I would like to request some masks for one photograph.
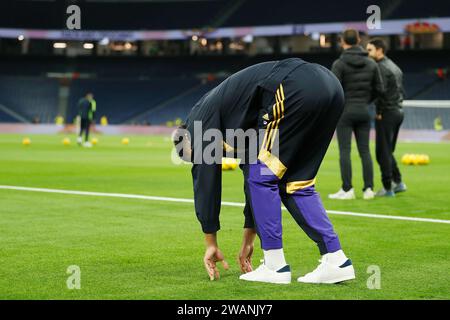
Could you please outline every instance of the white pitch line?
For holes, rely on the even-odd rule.
[[[89,196],[106,197],[137,199],[155,201],[175,202],[182,203],[194,203],[193,199],[165,197],[130,194],[95,192],[69,190],[55,189],[14,186],[0,185],[0,189],[9,190],[36,192],[50,193]],[[341,211],[331,210],[326,211],[331,214],[340,215],[360,217],[382,219],[400,220],[407,221],[425,222],[445,224],[450,224],[450,220],[446,220],[414,217],[383,215],[379,214],[361,213]],[[244,207],[244,203],[222,201],[222,206],[240,207]]]

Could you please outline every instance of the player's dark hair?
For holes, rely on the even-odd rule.
[[[179,145],[185,142],[188,137],[186,134],[187,128],[188,127],[184,124],[180,126],[173,132],[172,137],[172,141],[179,157],[185,161],[190,162],[192,162],[192,153],[190,157],[189,156],[184,154],[184,150],[183,145]]]
[[[182,142],[184,137],[184,133],[187,127],[185,124],[183,124],[177,128],[174,132],[172,136],[172,140],[175,146],[175,147],[180,143]]]
[[[369,41],[369,44],[371,44],[377,49],[382,49],[383,53],[386,53],[387,51],[387,45],[385,41],[383,39],[379,38],[374,38]]]
[[[360,39],[359,34],[359,32],[355,29],[348,29],[344,31],[342,35],[342,38],[345,43],[349,45],[357,45]]]

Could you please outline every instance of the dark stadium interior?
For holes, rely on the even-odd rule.
[[[48,72],[66,72],[89,73],[95,75],[95,79],[79,79],[72,82],[68,120],[72,119],[76,114],[77,99],[90,88],[95,92],[99,104],[107,107],[104,113],[112,124],[130,122],[160,124],[176,117],[184,118],[188,111],[199,98],[216,84],[218,80],[206,83],[199,78],[201,74],[222,72],[229,74],[245,67],[261,61],[281,59],[288,56],[228,57],[216,57],[202,57],[140,58],[80,58],[76,59],[39,57],[5,58],[0,61],[0,77],[2,84],[0,88],[0,98],[3,103],[13,107],[15,111],[30,121],[37,117],[42,122],[52,122],[57,114],[57,93],[58,80],[44,77]],[[450,99],[450,86],[448,81],[442,81],[431,71],[447,65],[449,52],[434,51],[426,52],[427,59],[422,64],[416,64],[419,58],[401,51],[391,53],[392,58],[399,60],[405,72],[405,89],[407,99]],[[337,54],[306,54],[299,57],[330,67]],[[18,122],[0,111],[0,120]],[[147,113],[152,109],[163,105],[165,107],[157,112]],[[37,105],[46,107],[37,109]]]
[[[280,0],[276,1],[264,0],[214,0],[192,1],[115,1],[111,2],[90,0],[80,1],[5,1],[0,4],[0,20],[3,27],[17,28],[22,27],[30,28],[55,29],[63,28],[65,24],[64,14],[68,4],[75,3],[81,5],[86,10],[83,19],[83,28],[95,30],[137,30],[146,29],[153,30],[199,28],[209,27],[271,25],[293,23],[305,23],[347,21],[358,21],[365,18],[366,8],[370,5],[376,4],[381,7],[384,19],[394,19],[415,18],[420,11],[423,17],[434,17],[447,16],[450,12],[450,5],[449,1],[435,0],[424,1],[416,0],[401,1],[383,0],[370,1],[366,0],[355,1],[351,0],[333,1],[326,0],[304,1]],[[338,10],[344,6],[345,10]],[[9,14],[14,11],[14,15]]]
[[[74,79],[65,85],[70,91],[65,121],[71,122],[76,115],[77,100],[88,90],[94,91],[103,115],[107,116],[110,124],[161,124],[176,117],[184,118],[191,107],[198,99],[226,76],[254,63],[270,60],[276,60],[294,56],[329,67],[340,54],[337,35],[332,35],[332,46],[328,48],[312,48],[309,52],[289,53],[280,51],[280,38],[268,38],[274,49],[270,54],[208,53],[190,53],[187,41],[171,41],[177,49],[175,54],[164,48],[157,55],[147,56],[139,54],[131,56],[69,56],[55,54],[52,41],[35,39],[29,43],[27,55],[20,54],[16,39],[0,39],[0,103],[14,111],[16,118],[0,109],[0,122],[28,122],[51,123],[58,114],[58,88],[62,86],[61,79],[49,75],[71,73]],[[83,30],[161,30],[229,27],[348,21],[360,21],[366,18],[367,5],[376,4],[381,7],[383,19],[415,18],[420,11],[422,17],[450,17],[450,2],[430,0],[424,5],[423,1],[365,1],[330,1],[324,0],[310,1],[227,0],[195,1],[86,1],[10,1],[0,3],[0,28],[61,29],[65,27],[66,18],[65,11],[68,5],[75,4],[82,6]],[[450,39],[447,35],[443,49],[429,49],[407,50],[399,47],[399,39],[391,36],[391,48],[389,55],[405,72],[406,99],[450,99],[450,85],[448,81],[438,77],[435,70],[450,67]]]

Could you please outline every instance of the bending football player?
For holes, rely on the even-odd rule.
[[[321,255],[320,265],[313,271],[299,278],[298,282],[313,283],[337,283],[355,278],[354,267],[342,250],[341,245],[315,188],[316,176],[329,145],[344,107],[344,95],[340,83],[330,71],[319,65],[294,58],[285,60],[261,63],[245,69],[231,76],[203,97],[192,109],[185,123],[174,135],[174,142],[181,158],[194,163],[192,169],[196,214],[206,238],[205,266],[211,280],[219,276],[217,263],[222,262],[228,268],[217,242],[217,233],[220,228],[219,215],[221,203],[221,164],[201,158],[212,149],[218,150],[224,146],[226,151],[234,150],[235,155],[246,160],[241,162],[241,168],[244,174],[246,203],[244,211],[245,219],[242,247],[239,256],[242,280],[284,284],[291,282],[291,269],[285,260],[282,238],[281,208],[282,202],[298,224],[317,245]],[[253,129],[257,137],[256,155],[252,158],[251,145],[238,149],[232,138],[212,139],[211,130],[221,133],[224,138],[228,132],[246,132]],[[254,270],[251,261],[255,235],[259,236],[264,255],[264,262]],[[217,152],[212,156],[221,160],[222,155]]]

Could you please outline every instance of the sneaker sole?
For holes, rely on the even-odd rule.
[[[356,198],[357,197],[349,198],[335,198],[329,197],[329,199],[336,200],[355,200]]]
[[[357,278],[353,275],[354,276],[347,276],[332,280],[325,282],[322,283],[326,284],[335,284],[356,279]]]
[[[291,283],[290,279],[289,281],[271,281],[255,280],[245,279],[239,278],[239,280],[251,282],[259,282],[263,283],[280,284],[289,284]]]
[[[346,276],[331,280],[320,282],[310,282],[302,281],[299,279],[296,281],[300,283],[317,284],[335,284],[356,279],[357,278],[353,275],[349,276]]]

